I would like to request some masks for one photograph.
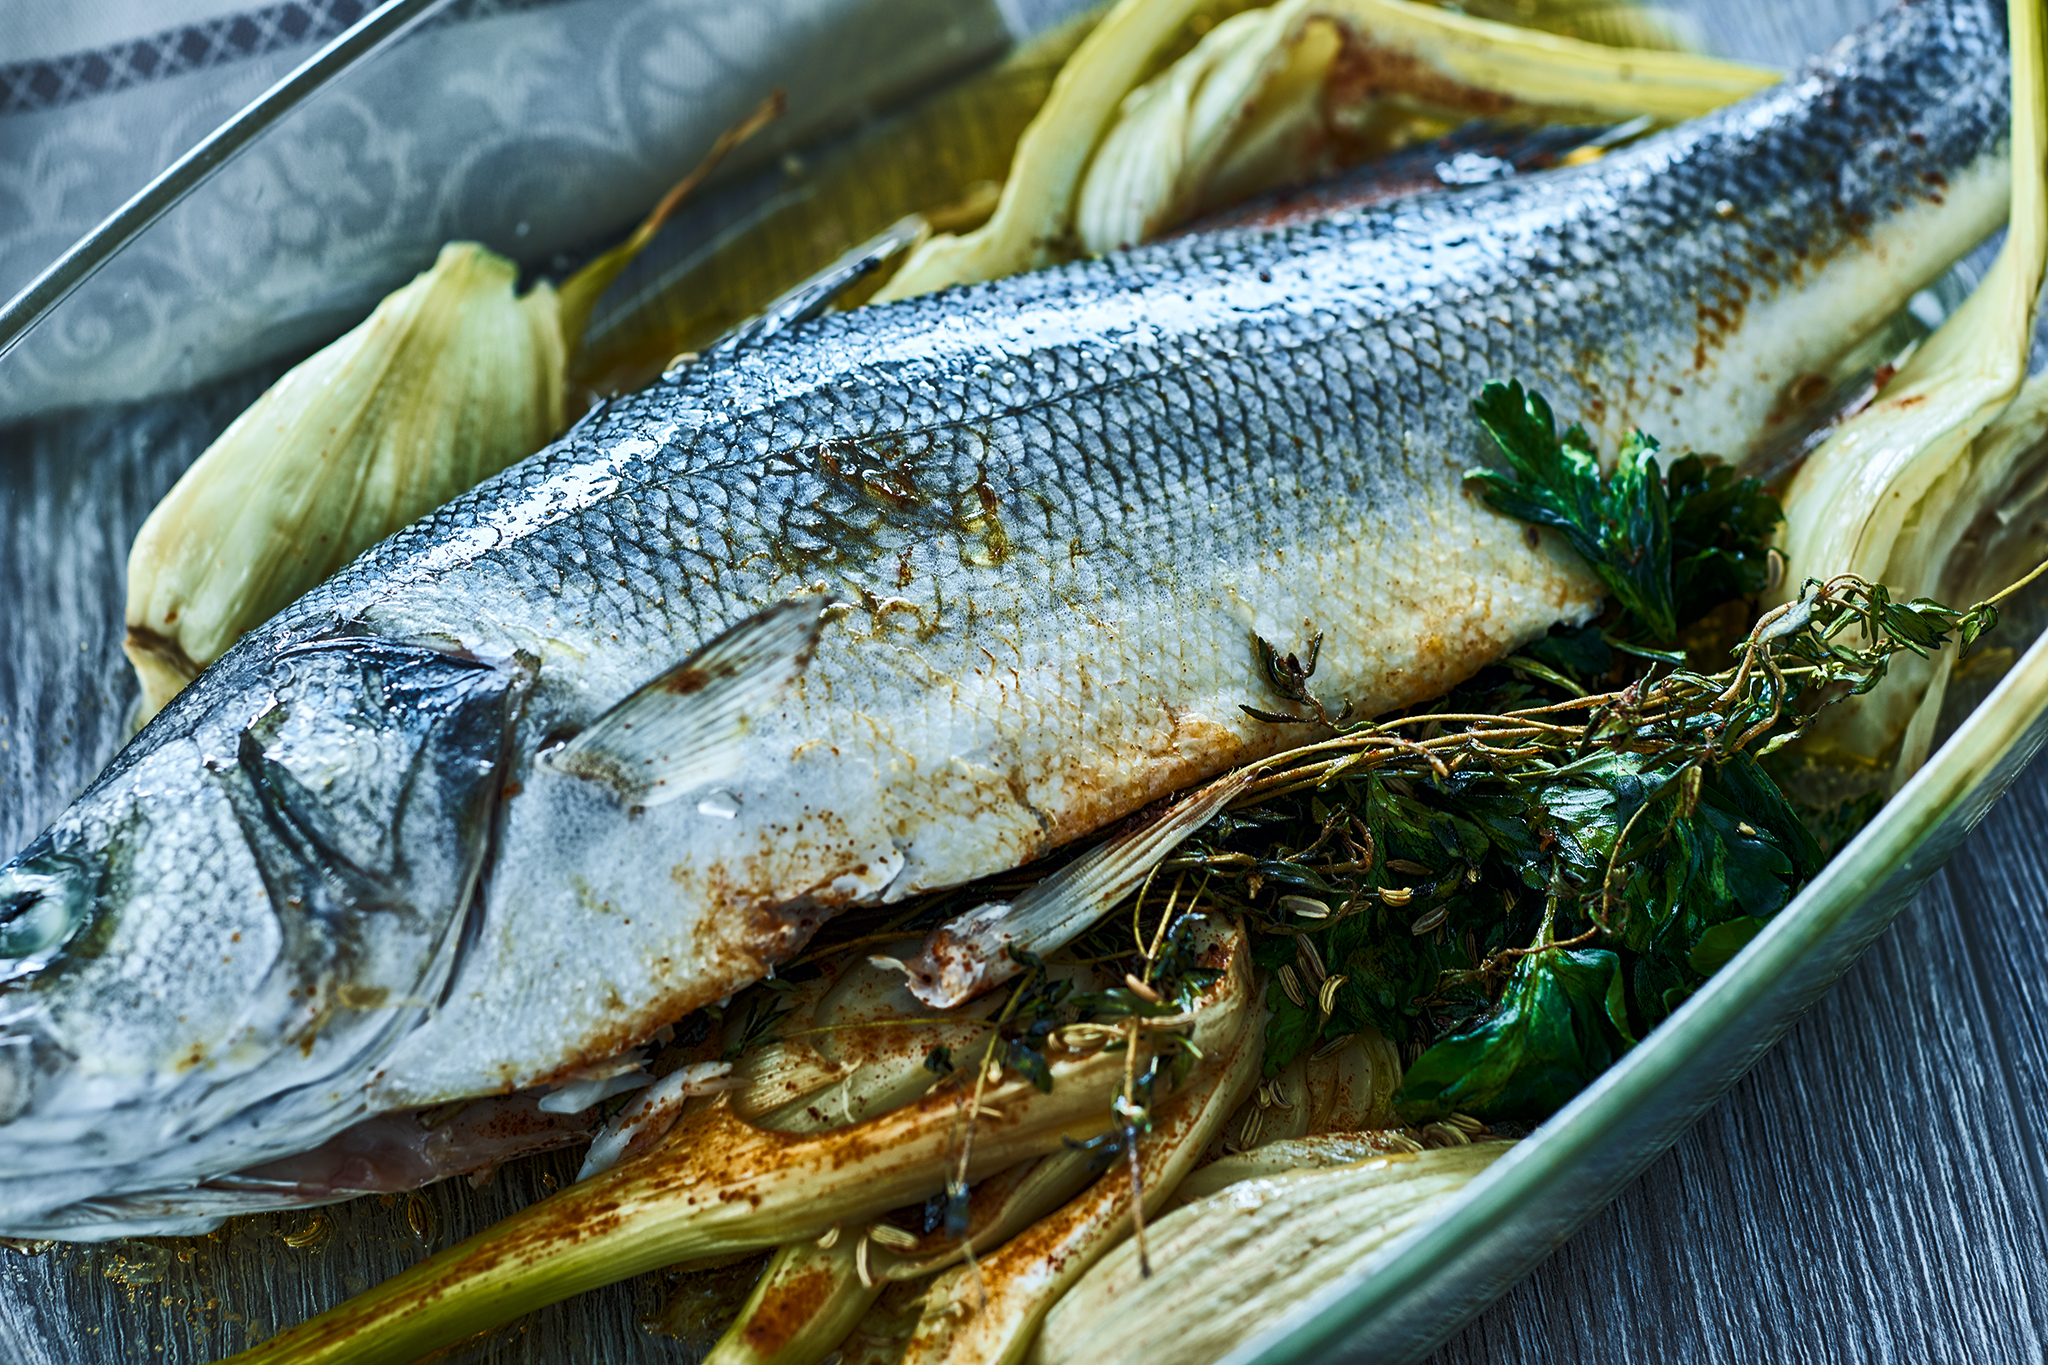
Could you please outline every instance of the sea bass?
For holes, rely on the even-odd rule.
[[[1847,349],[2001,221],[2008,184],[2005,25],[1982,0],[1928,0],[1901,8],[1776,89],[1587,165],[1289,227],[1199,234],[1035,274],[826,318],[687,366],[385,542],[242,642],[177,698],[0,878],[0,1234],[84,1239],[205,1229],[228,1212],[341,1195],[245,1177],[375,1116],[569,1081],[771,971],[833,914],[1010,869],[1201,778],[1304,737],[1241,710],[1289,708],[1258,670],[1255,638],[1301,654],[1320,636],[1316,696],[1367,715],[1436,696],[1502,653],[1598,608],[1598,586],[1559,542],[1490,512],[1461,486],[1480,454],[1467,404],[1487,378],[1520,376],[1611,443],[1637,425],[1678,446],[1742,456]]]

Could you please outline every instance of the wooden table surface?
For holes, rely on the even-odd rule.
[[[1894,927],[1790,1036],[1615,1204],[1437,1354],[1439,1365],[1564,1361],[2038,1361],[2048,1357],[2048,1144],[2037,1122],[2048,1113],[2048,761],[2036,765]],[[136,524],[176,471],[249,395],[231,390],[161,417],[84,419],[57,432],[0,434],[0,843],[14,849],[113,751],[130,685],[113,641],[120,608],[119,561]],[[196,1318],[176,1261],[151,1270],[114,1248],[30,1258],[0,1251],[0,1362],[196,1358],[219,1339]],[[552,1310],[544,1323],[489,1350],[492,1360],[693,1359],[690,1349],[640,1333],[630,1293]],[[1699,12],[1716,49],[1785,64],[1876,9],[1874,0],[1833,0],[1796,7],[1753,0]],[[280,1321],[361,1283],[354,1249],[339,1245],[293,1269],[270,1234],[247,1272],[275,1290]],[[436,1188],[437,1241],[517,1189],[480,1200]],[[91,471],[63,452],[93,448]]]

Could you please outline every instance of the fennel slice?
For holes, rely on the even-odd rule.
[[[991,279],[1052,262],[1052,244],[1065,233],[1070,203],[1096,145],[1122,98],[1140,82],[1154,53],[1181,31],[1201,0],[1120,0],[1062,67],[1045,102],[1021,136],[994,215],[981,228],[963,236],[940,234],[923,243],[875,297],[878,302],[907,298],[958,283]]]
[[[1136,242],[1181,220],[1220,178],[1242,191],[1248,162],[1262,161],[1263,188],[1319,170],[1327,75],[1338,68],[1338,47],[1318,20],[1336,24],[1353,41],[1388,51],[1432,86],[1473,91],[1485,108],[1524,106],[1567,114],[1679,119],[1706,112],[1773,83],[1774,71],[1659,49],[1619,49],[1460,15],[1409,0],[1290,0],[1228,19],[1148,85],[1141,86],[1147,64],[1188,22],[1191,0],[1122,0],[1065,65],[1044,106],[1022,136],[996,212],[980,229],[965,235],[937,235],[921,245],[876,298],[888,301],[1044,266],[1068,250],[1100,251]]]
[[[883,1291],[885,1283],[866,1272],[871,1243],[867,1233],[856,1229],[822,1247],[816,1239],[802,1239],[778,1249],[729,1327],[703,1359],[700,1365],[813,1365],[852,1332]]]
[[[905,1351],[902,1365],[1011,1365],[1024,1358],[1046,1315],[1098,1259],[1120,1246],[1134,1246],[1143,1260],[1146,1237],[1140,1218],[1163,1207],[1255,1080],[1263,1050],[1264,1010],[1252,1009],[1225,1056],[1170,1097],[1153,1117],[1151,1131],[1137,1142],[1136,1173],[1121,1156],[1080,1196],[1049,1214],[974,1265],[947,1272],[932,1281],[919,1324]]]
[[[1458,11],[1476,18],[1492,20],[1610,46],[1677,51],[1700,51],[1704,40],[1699,20],[1691,12],[1627,0],[1460,0]]]
[[[565,424],[568,367],[598,296],[653,237],[667,217],[733,147],[781,113],[787,102],[778,90],[725,135],[622,244],[591,261],[557,289],[544,281],[516,296],[518,265],[474,242],[449,242],[429,269],[379,303],[368,319],[287,373],[230,425],[184,474],[146,520],[129,552],[125,649],[142,685],[138,719],[145,722],[235,641],[388,535],[546,444]]]
[[[849,1127],[813,1135],[779,1134],[742,1122],[725,1102],[688,1115],[654,1150],[571,1186],[370,1290],[234,1358],[238,1365],[404,1362],[560,1299],[652,1269],[818,1237],[832,1227],[863,1224],[940,1192],[957,1173],[970,1183],[1018,1163],[1064,1151],[1070,1137],[1086,1141],[1110,1127],[1109,1101],[1122,1082],[1130,1054],[1097,1045],[1075,1050],[1055,1046],[1049,1090],[1020,1075],[976,1089],[972,1129],[963,1129],[961,1093],[937,1094]],[[1204,1058],[1258,1036],[1246,941],[1236,925],[1209,925],[1223,960],[1194,1009],[1150,1023],[1153,1030],[1186,1028],[1186,1044],[1144,1041],[1139,1052],[1181,1046]],[[1201,1084],[1210,1072],[1198,1067],[1188,1083]]]
[[[1212,31],[1192,53],[1126,99],[1081,185],[1074,228],[1083,250],[1098,252],[1138,243],[1185,221],[1202,209],[1332,173],[1342,160],[1385,149],[1367,145],[1340,157],[1337,150],[1405,104],[1446,111],[1452,119],[1509,114],[1527,121],[1680,120],[1710,111],[1775,82],[1777,72],[1690,54],[1622,49],[1450,13],[1402,0],[1284,0],[1268,9],[1247,12]],[[1343,79],[1347,66],[1381,74],[1360,82]]]
[[[1485,1143],[1368,1160],[1357,1165],[1244,1181],[1172,1212],[1155,1225],[1152,1255],[1163,1271],[1147,1278],[1128,1242],[1103,1258],[1052,1308],[1027,1360],[1035,1365],[1142,1358],[1157,1365],[1209,1365],[1337,1279],[1364,1273],[1384,1248],[1409,1229],[1428,1221],[1512,1144]]]
[[[1423,1150],[1423,1144],[1399,1128],[1334,1132],[1308,1137],[1280,1138],[1262,1142],[1251,1150],[1221,1156],[1197,1168],[1180,1184],[1171,1208],[1179,1209],[1244,1181],[1266,1179],[1299,1171],[1350,1166],[1384,1157],[1410,1155]]]
[[[1964,570],[1951,564],[1974,507],[1986,505],[2030,440],[1992,430],[2022,388],[2048,246],[2048,74],[2044,74],[2043,15],[2038,4],[2011,8],[2013,175],[2009,232],[1994,265],[1972,294],[1917,351],[1873,403],[1843,423],[1796,472],[1786,490],[1780,543],[1791,569],[1776,598],[1789,601],[1805,579],[1848,573],[1888,585],[1899,600],[1934,594]],[[1860,764],[1890,759],[1890,786],[1894,791],[1926,760],[1954,652],[1945,649],[1929,660],[1899,659],[1893,688],[1857,708],[1838,708],[1816,725],[1808,742],[1814,753]]]
[[[435,265],[381,302],[366,321],[292,370],[245,411],[184,474],[146,520],[129,555],[126,650],[143,684],[142,719],[152,715],[236,639],[336,571],[364,548],[546,442],[562,426],[566,353],[555,290],[544,283],[517,298],[515,265],[473,242],[445,245]]]

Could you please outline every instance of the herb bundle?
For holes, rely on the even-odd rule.
[[[1545,400],[1514,383],[1490,383],[1473,406],[1505,462],[1467,477],[1496,510],[1560,530],[1614,596],[1603,622],[1555,632],[1424,710],[1366,724],[1331,715],[1310,693],[1313,668],[1257,642],[1268,678],[1337,734],[1270,762],[1242,799],[1168,866],[1208,873],[1207,902],[1245,915],[1260,933],[1255,959],[1273,974],[1265,1063],[1269,1077],[1326,1040],[1372,1026],[1403,1047],[1410,1064],[1396,1103],[1417,1124],[1458,1111],[1489,1118],[1540,1119],[1570,1099],[1751,939],[1825,860],[1823,848],[1761,760],[1796,736],[1818,709],[1878,685],[1898,651],[1926,656],[1956,635],[1966,648],[1997,620],[1995,600],[1962,612],[1924,600],[1901,602],[1852,574],[1808,583],[1798,600],[1756,619],[1720,671],[1691,668],[1678,644],[1712,612],[1765,587],[1778,506],[1757,481],[1688,455],[1660,469],[1657,442],[1638,432],[1606,474],[1579,427],[1558,435]]]

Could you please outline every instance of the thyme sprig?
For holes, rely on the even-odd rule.
[[[2046,563],[2027,578],[1964,611],[1923,598],[1896,603],[1886,588],[1851,574],[1807,582],[1799,598],[1763,614],[1736,652],[1737,664],[1708,675],[1682,668],[1650,673],[1620,689],[1591,695],[1559,676],[1578,696],[1495,713],[1430,710],[1382,721],[1345,724],[1326,716],[1339,734],[1269,759],[1231,808],[1239,811],[1278,796],[1324,789],[1345,776],[1375,772],[1442,781],[1461,771],[1517,772],[1541,782],[1565,779],[1593,752],[1623,752],[1663,760],[1683,755],[1685,768],[1731,760],[1762,740],[1758,757],[1796,738],[1817,710],[1876,687],[1900,651],[1925,657],[1957,636],[1965,650],[1998,622],[1998,603],[2048,569]],[[1859,643],[1842,642],[1850,627],[1860,627]],[[1327,844],[1335,831],[1325,826],[1316,845]]]

